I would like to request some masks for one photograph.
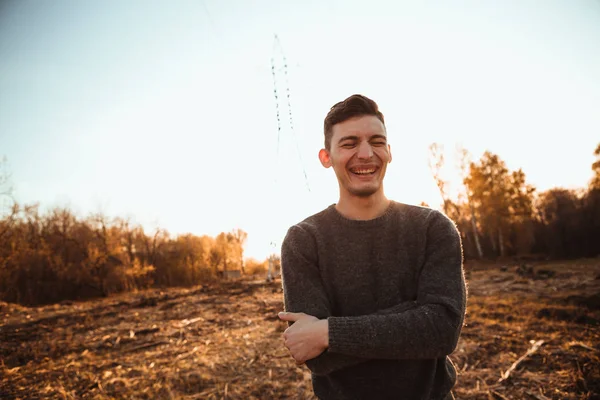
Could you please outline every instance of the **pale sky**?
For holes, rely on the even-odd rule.
[[[39,202],[43,208],[69,205],[80,217],[99,210],[110,216],[128,216],[150,229],[159,225],[172,233],[216,234],[238,227],[248,232],[247,256],[266,258],[271,240],[279,244],[289,226],[337,201],[337,184],[332,170],[322,168],[316,156],[323,143],[322,123],[330,106],[356,92],[377,100],[385,116],[393,157],[384,186],[390,199],[416,204],[423,200],[435,207],[441,202],[427,165],[427,146],[436,140],[451,150],[460,142],[478,158],[485,149],[497,153],[512,169],[521,168],[540,191],[558,186],[570,188],[584,187],[591,177],[592,152],[600,140],[600,1],[362,1],[130,1],[5,1],[0,2],[0,154],[8,157],[17,200],[24,203]],[[288,63],[288,83],[279,78],[282,127],[279,152],[270,58],[280,66],[284,54]],[[284,97],[289,86],[293,123],[291,130]],[[278,35],[282,48],[274,47],[274,34]],[[308,175],[309,193],[302,170]]]

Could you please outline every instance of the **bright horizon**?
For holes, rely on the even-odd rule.
[[[39,202],[43,209],[68,205],[81,217],[100,210],[111,217],[130,217],[148,229],[158,226],[174,234],[212,235],[238,228],[248,231],[247,256],[265,259],[273,239],[279,243],[289,226],[337,201],[337,184],[333,171],[320,166],[317,154],[323,143],[322,120],[333,104],[356,92],[373,98],[384,113],[393,156],[384,185],[390,199],[415,204],[425,201],[435,208],[442,202],[428,167],[428,144],[439,141],[450,151],[460,143],[477,159],[486,149],[499,155],[510,169],[522,168],[529,182],[542,191],[554,187],[577,188],[586,186],[592,175],[593,151],[600,141],[600,2],[521,1],[441,2],[318,2],[221,2],[205,0],[194,3],[153,1],[55,2],[11,1],[0,4],[0,156],[7,155],[17,202]],[[279,152],[270,58],[282,63],[282,53],[287,57],[293,128],[289,129],[287,110],[283,107]],[[278,81],[279,99],[284,99],[288,84]],[[276,33],[284,52],[273,47]],[[303,170],[307,173],[310,192],[306,188]],[[447,163],[454,165],[451,151]]]

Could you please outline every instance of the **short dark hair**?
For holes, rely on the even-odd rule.
[[[355,94],[342,101],[335,104],[330,110],[325,118],[324,123],[325,149],[330,150],[333,126],[337,124],[358,116],[371,115],[376,117],[385,125],[383,114],[379,111],[377,103],[363,95]]]

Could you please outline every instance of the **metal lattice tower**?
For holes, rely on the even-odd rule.
[[[310,192],[310,188],[307,174],[304,165],[296,134],[294,128],[293,116],[291,102],[291,94],[288,73],[288,67],[287,60],[280,42],[278,36],[274,36],[273,54],[271,58],[271,67],[273,82],[278,134],[277,135],[277,162],[279,162],[280,147],[282,136],[289,134],[294,141],[297,153],[302,169],[307,190]],[[283,118],[282,114],[287,114],[287,118]]]

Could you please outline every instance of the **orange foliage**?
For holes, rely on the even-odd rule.
[[[241,269],[245,232],[238,230],[220,235],[225,241],[206,236],[184,235],[172,238],[166,231],[159,229],[148,235],[142,227],[120,218],[110,219],[103,215],[97,214],[84,219],[78,218],[68,209],[58,208],[41,215],[37,205],[23,207],[15,205],[7,216],[0,220],[0,300],[25,304],[35,304],[55,302],[66,299],[89,298],[156,286],[187,286],[214,280],[220,268]]]

